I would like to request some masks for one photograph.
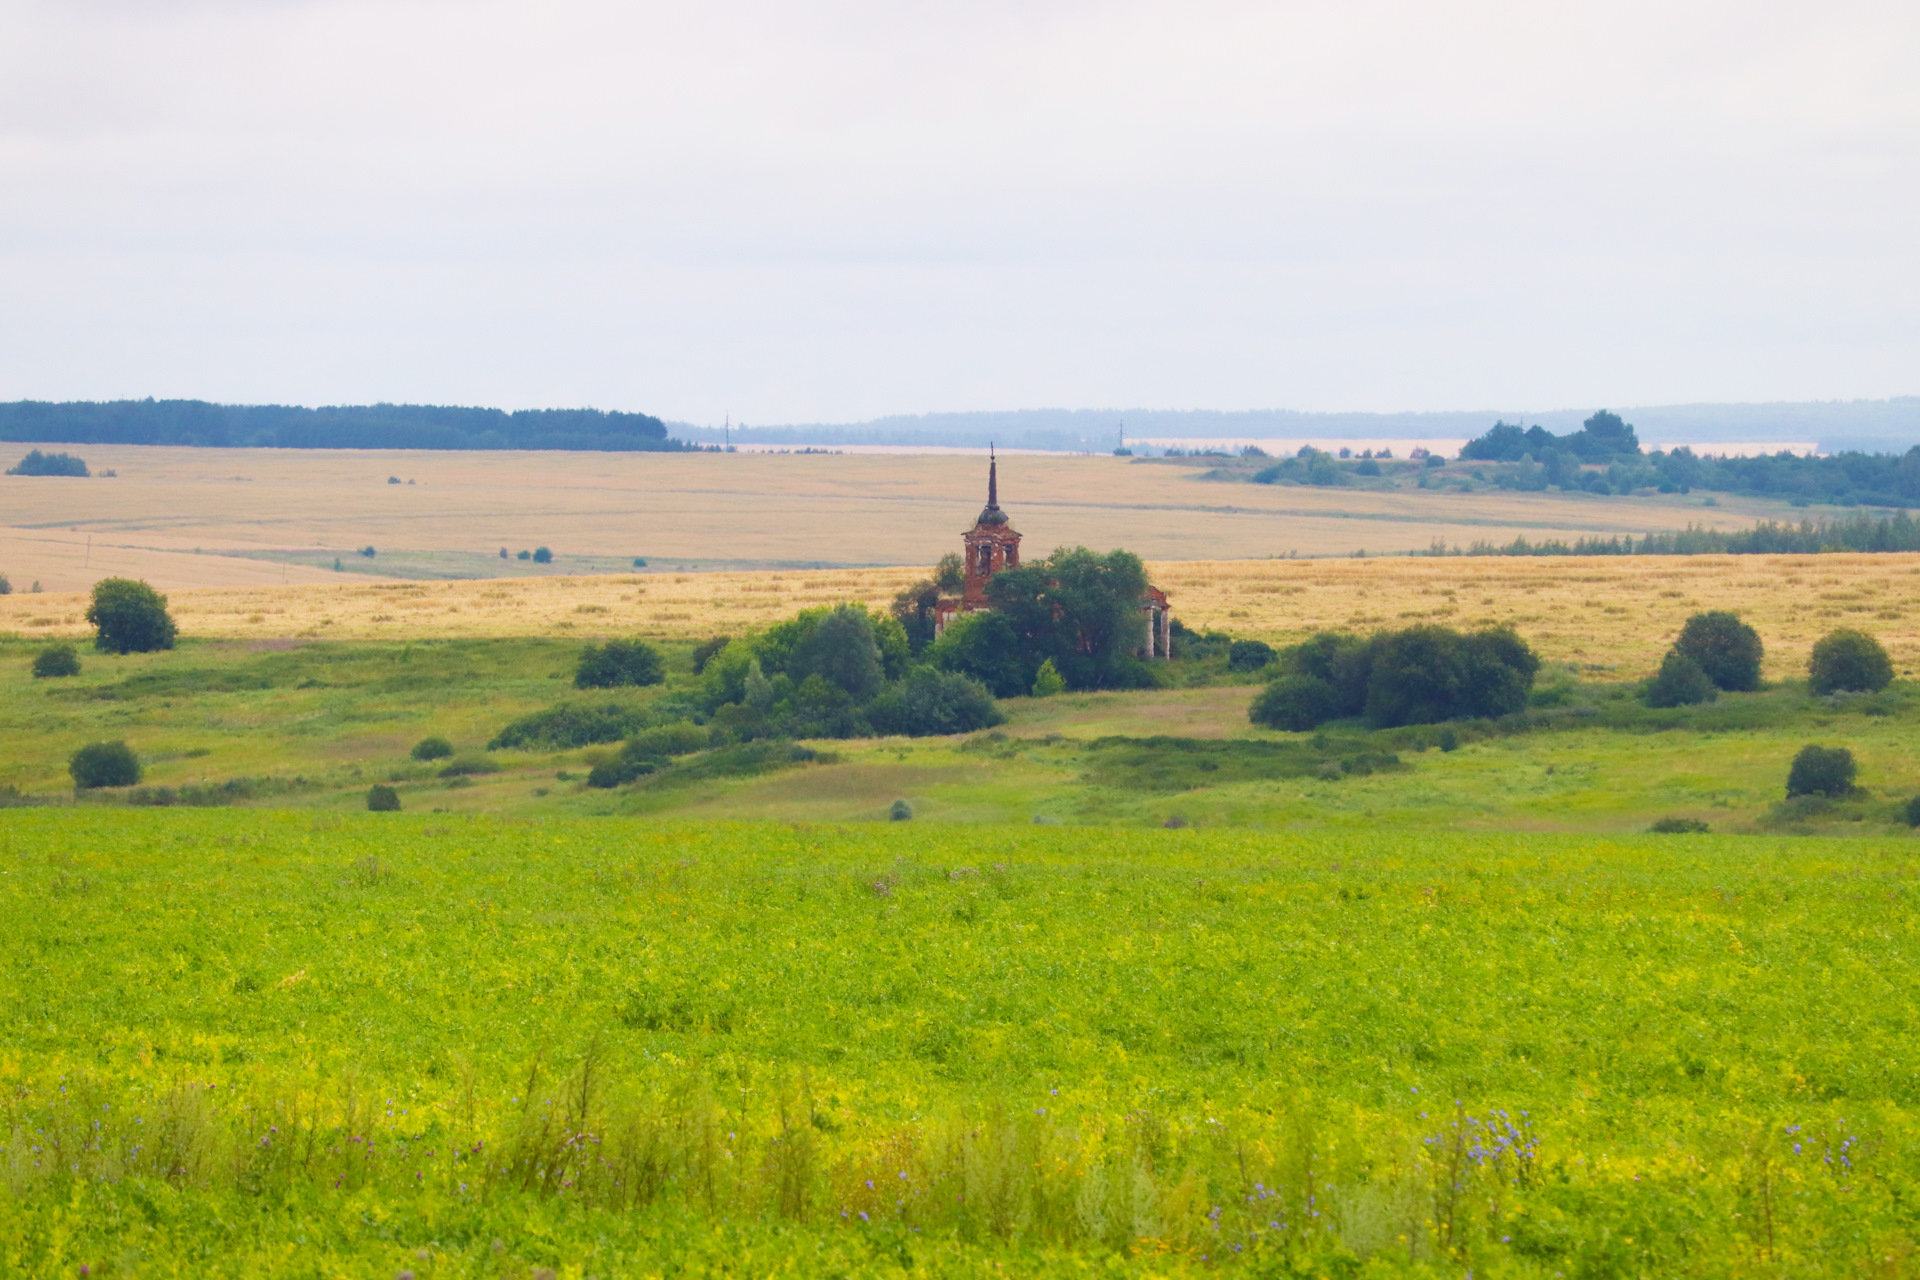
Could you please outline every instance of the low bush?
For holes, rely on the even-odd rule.
[[[10,580],[3,574],[0,574],[0,595],[7,595],[12,593],[12,588]]]
[[[482,756],[462,756],[453,759],[438,771],[438,776],[446,779],[478,775],[487,775],[501,772],[501,765]]]
[[[1261,670],[1273,662],[1276,656],[1274,649],[1264,642],[1256,640],[1233,640],[1229,646],[1228,669],[1235,672],[1252,672]]]
[[[1255,699],[1249,710],[1249,718],[1253,723],[1284,731],[1304,732],[1338,716],[1340,709],[1338,694],[1332,685],[1315,675],[1283,675],[1272,682]]]
[[[707,748],[712,740],[710,730],[688,722],[679,722],[640,731],[628,739],[617,757],[594,766],[586,779],[590,787],[605,789],[619,786],[656,771],[675,757],[692,754]]]
[[[894,822],[909,821],[913,818],[913,811],[911,805],[904,799],[896,799],[889,808],[889,820]]]
[[[1810,744],[1801,749],[1792,762],[1787,782],[1786,793],[1788,797],[1815,796],[1842,797],[1852,792],[1856,775],[1856,764],[1851,751],[1845,748],[1827,748]]]
[[[1043,662],[1037,673],[1031,691],[1031,696],[1038,698],[1051,697],[1063,692],[1066,687],[1064,679],[1057,670],[1051,658]]]
[[[375,784],[369,790],[366,797],[366,809],[375,812],[396,812],[401,810],[401,801],[395,788],[386,784]]]
[[[488,745],[488,749],[521,748],[563,750],[618,741],[644,726],[645,714],[637,709],[613,704],[598,706],[560,704],[544,711],[533,713],[510,722]]]
[[[1908,799],[1904,807],[1903,814],[1906,824],[1910,827],[1920,828],[1920,794]]]
[[[430,736],[419,741],[411,748],[410,755],[413,760],[425,762],[451,757],[454,753],[454,748],[447,738],[436,736]]]
[[[80,674],[81,664],[76,650],[71,644],[54,644],[37,654],[32,665],[32,675],[35,679],[72,677]]]
[[[1647,685],[1644,695],[1646,705],[1653,708],[1669,708],[1701,704],[1712,701],[1717,697],[1718,688],[1696,660],[1674,648],[1666,654],[1658,673]]]
[[[554,555],[549,548],[543,546],[534,550],[532,557],[533,562],[543,564],[551,563]]]
[[[1741,621],[1736,614],[1725,611],[1711,611],[1689,617],[1673,647],[1675,651],[1694,660],[1718,689],[1733,692],[1749,692],[1759,689],[1763,646],[1756,631]]]
[[[1709,824],[1701,820],[1679,817],[1664,817],[1654,822],[1648,829],[1650,833],[1671,834],[1703,834],[1711,832]]]
[[[919,667],[910,672],[906,679],[886,689],[867,706],[865,715],[876,734],[920,737],[968,733],[1005,722],[988,688],[965,676]]]
[[[580,689],[655,685],[664,681],[664,667],[659,654],[653,647],[641,641],[615,639],[600,645],[588,645],[580,656],[574,680],[575,687]]]
[[[124,741],[90,743],[74,752],[69,761],[69,772],[77,790],[87,790],[106,787],[134,786],[141,780],[142,772],[136,755]]]
[[[1828,634],[1814,645],[1809,662],[1809,691],[1817,696],[1840,692],[1873,692],[1885,688],[1893,679],[1893,668],[1885,648],[1872,636],[1854,629],[1839,629]]]

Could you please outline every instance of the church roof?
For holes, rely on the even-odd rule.
[[[1009,519],[999,506],[997,500],[997,462],[990,445],[990,459],[989,482],[987,503],[977,520],[976,525],[1006,525]]]

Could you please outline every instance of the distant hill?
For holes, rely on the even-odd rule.
[[[224,446],[336,449],[524,449],[614,451],[667,451],[689,447],[670,437],[663,421],[650,415],[584,409],[504,411],[500,409],[388,404],[322,407],[220,405],[201,400],[145,400],[132,401],[0,403],[0,441],[47,443]]]
[[[1920,395],[1889,400],[1648,406],[1594,406],[1535,412],[1499,410],[1410,413],[1314,413],[1283,410],[1238,411],[1114,409],[1102,410],[1049,409],[891,416],[852,424],[751,425],[732,429],[733,443],[845,445],[931,445],[983,447],[992,441],[1006,447],[1111,451],[1123,429],[1127,438],[1232,439],[1460,439],[1480,436],[1498,420],[1541,426],[1559,434],[1573,433],[1596,408],[1610,407],[1638,429],[1640,439],[1652,443],[1817,442],[1824,451],[1902,452],[1920,440]],[[720,443],[722,430],[673,422],[674,433],[694,442]]]

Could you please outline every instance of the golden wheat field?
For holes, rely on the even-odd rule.
[[[1331,626],[1367,631],[1427,619],[1465,628],[1500,622],[1514,625],[1547,658],[1635,674],[1651,671],[1687,615],[1710,607],[1737,610],[1761,630],[1771,677],[1798,673],[1814,640],[1837,626],[1858,626],[1881,637],[1904,675],[1920,667],[1920,554],[1507,559],[1491,557],[1159,562],[1149,566],[1187,626],[1279,641]],[[422,583],[363,582],[175,591],[170,605],[185,636],[255,640],[638,635],[659,639],[702,638],[766,625],[807,606],[854,599],[880,608],[924,570],[894,568],[834,571],[631,575]],[[82,593],[0,596],[0,630],[28,637],[86,635]]]
[[[38,580],[48,592],[79,590],[105,575],[143,577],[163,589],[259,586],[331,580],[333,557],[342,556],[355,577],[440,578],[610,572],[644,556],[651,570],[929,564],[957,545],[985,498],[985,459],[965,456],[794,454],[656,454],[274,450],[62,445],[84,457],[97,474],[89,479],[0,476],[0,570],[23,592]],[[1630,534],[1702,524],[1731,529],[1788,513],[1781,504],[1723,497],[1712,507],[1699,495],[1596,498],[1591,495],[1276,487],[1202,479],[1211,464],[1063,455],[1003,457],[1000,496],[1032,554],[1071,544],[1128,548],[1153,561],[1225,560],[1426,550],[1436,538],[1461,547],[1476,540]],[[550,567],[497,556],[544,545],[556,554]],[[378,548],[376,561],[355,558],[365,545]]]

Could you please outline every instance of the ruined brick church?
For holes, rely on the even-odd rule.
[[[965,575],[962,596],[940,600],[935,610],[935,635],[943,634],[950,620],[961,613],[989,611],[991,607],[986,590],[989,580],[1000,570],[1018,567],[1021,537],[997,501],[997,458],[990,452],[987,501],[974,526],[963,534]],[[1150,585],[1140,607],[1146,622],[1146,643],[1137,650],[1141,657],[1162,659],[1171,657],[1171,610],[1166,593]]]

